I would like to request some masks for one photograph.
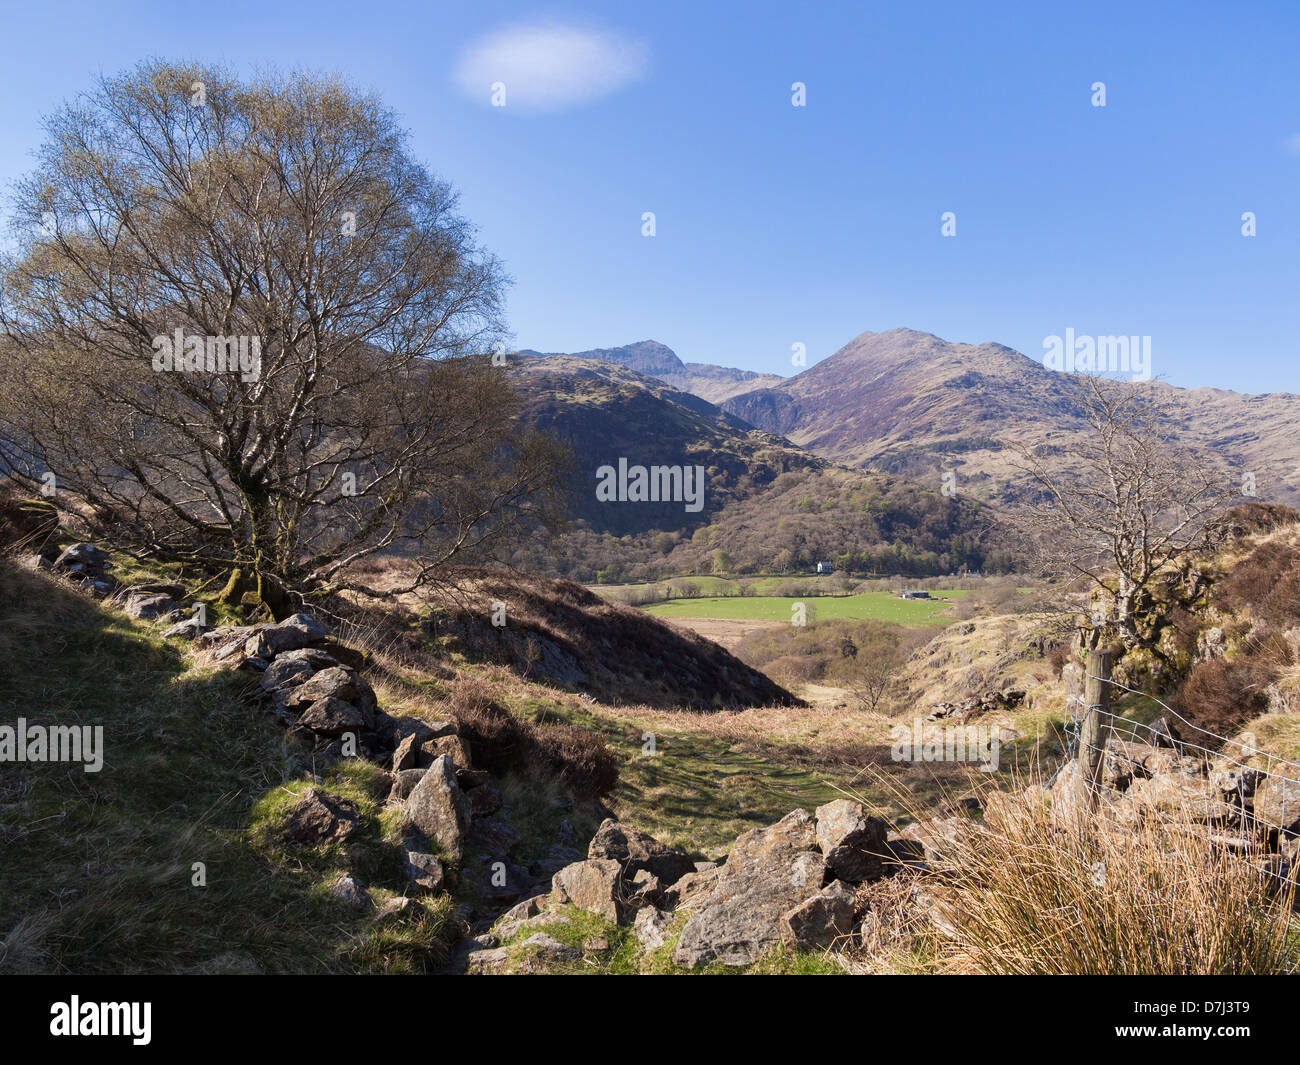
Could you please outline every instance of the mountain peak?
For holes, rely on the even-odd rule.
[[[652,376],[682,372],[684,364],[672,349],[655,340],[649,339],[614,347],[593,349],[571,353],[542,353],[527,349],[522,353],[548,357],[560,354],[568,354],[575,358],[603,361],[623,366],[636,372]]]

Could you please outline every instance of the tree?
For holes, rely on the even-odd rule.
[[[500,299],[505,279],[498,261],[477,246],[451,189],[410,158],[392,112],[332,77],[272,75],[244,84],[222,69],[151,63],[110,79],[49,117],[37,169],[17,186],[14,217],[19,250],[4,261],[0,298],[0,449],[13,475],[32,482],[47,471],[88,506],[95,524],[126,549],[223,573],[227,601],[254,589],[272,612],[282,616],[299,596],[349,587],[393,594],[435,580],[454,561],[484,560],[502,542],[555,515],[556,445],[519,427],[515,392],[487,352],[501,338]],[[381,553],[405,554],[413,562],[399,583],[368,589],[355,578],[355,563]]]
[[[1073,397],[1090,434],[1087,449],[1067,464],[1049,464],[1049,449],[1020,448],[1016,466],[1029,475],[1040,491],[1040,499],[1017,517],[1021,533],[1027,532],[1044,568],[1084,579],[1103,595],[1106,611],[1093,627],[1091,642],[1097,644],[1105,627],[1113,627],[1127,647],[1147,645],[1139,623],[1155,577],[1199,544],[1236,495],[1225,472],[1178,441],[1179,407],[1160,386],[1145,386],[1087,374],[1076,381]]]
[[[841,679],[841,683],[853,693],[860,708],[873,712],[877,712],[892,691],[904,665],[915,647],[924,640],[924,634],[908,632],[899,626],[867,622],[856,634],[856,640],[845,636],[840,643],[840,659],[831,671]]]

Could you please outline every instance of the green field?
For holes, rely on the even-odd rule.
[[[646,612],[656,616],[777,621],[791,622],[793,604],[806,604],[808,621],[836,619],[872,619],[908,625],[947,625],[953,620],[940,615],[950,604],[943,599],[929,600],[905,600],[886,592],[870,592],[851,596],[813,596],[801,598],[769,596],[694,598],[668,600],[643,607]],[[938,590],[930,594],[955,599],[968,594],[965,590]]]

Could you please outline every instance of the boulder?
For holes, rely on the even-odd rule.
[[[316,672],[340,664],[330,654],[314,648],[303,648],[277,654],[264,673],[260,685],[263,690],[276,691],[300,684]]]
[[[845,799],[824,804],[816,810],[816,837],[828,869],[838,879],[856,884],[878,879],[886,873],[889,856],[886,846],[887,823],[879,818],[865,816],[861,804]]]
[[[135,593],[128,596],[123,607],[124,612],[129,616],[145,620],[154,620],[164,617],[173,611],[182,609],[178,603],[168,595],[160,593]]]
[[[580,909],[597,914],[610,922],[617,922],[624,914],[622,871],[619,862],[608,859],[589,859],[568,865],[555,874],[552,883],[552,894],[560,903],[571,902]]]
[[[655,876],[663,886],[670,886],[685,875],[695,871],[694,861],[684,852],[668,847],[647,834],[609,818],[602,822],[588,848],[588,857],[592,859],[611,859],[619,862],[627,879],[631,880],[636,872],[645,871]]]
[[[737,966],[750,964],[782,941],[782,918],[795,906],[821,889],[826,867],[817,846],[815,821],[806,810],[796,810],[772,826],[750,831],[737,839],[723,868],[710,875],[717,876],[711,892],[692,911],[674,953],[675,963],[689,968],[715,961]]]
[[[854,925],[856,899],[853,888],[841,880],[836,880],[821,891],[790,909],[781,919],[781,935],[788,946],[802,950],[818,950],[830,947],[837,941],[850,935]]]
[[[654,907],[645,907],[638,911],[632,927],[634,934],[645,950],[653,950],[663,946],[667,941],[673,921],[672,915]]]
[[[1254,792],[1254,815],[1257,821],[1280,828],[1283,833],[1290,835],[1300,834],[1300,784],[1279,776],[1269,775],[1256,784]]]
[[[434,758],[443,755],[450,757],[460,771],[467,770],[472,768],[468,743],[462,738],[453,734],[428,738],[423,744],[425,764]]]
[[[419,737],[413,733],[405,736],[398,743],[394,751],[391,768],[394,773],[417,768],[421,753],[421,749]]]
[[[418,849],[408,849],[406,853],[408,878],[413,885],[426,891],[437,892],[443,889],[445,882],[445,870],[440,860],[434,855]]]
[[[192,617],[171,626],[162,632],[162,636],[166,638],[177,638],[187,640],[195,640],[207,630],[206,626],[201,623],[197,617]]]
[[[330,894],[357,910],[365,909],[369,904],[370,900],[365,887],[356,877],[349,873],[344,873],[335,879],[329,889]]]
[[[450,859],[457,862],[463,857],[470,816],[467,802],[455,778],[454,766],[449,758],[442,756],[435,760],[409,794],[405,806],[406,819],[430,839],[436,842]]]
[[[360,709],[349,703],[333,697],[325,697],[313,702],[299,719],[298,724],[324,736],[337,737],[349,732],[358,733],[365,728],[367,723]]]
[[[1124,793],[1125,805],[1137,810],[1146,809],[1179,820],[1188,820],[1208,824],[1230,823],[1238,818],[1238,810],[1225,800],[1222,793],[1205,776],[1186,774],[1160,774],[1147,779],[1135,780]]]
[[[350,703],[359,709],[367,723],[371,722],[378,704],[371,686],[353,670],[342,666],[335,666],[320,670],[303,683],[287,692],[283,698],[284,704],[291,709],[302,710],[320,699],[331,698]]]
[[[58,556],[53,565],[55,571],[68,572],[102,572],[108,560],[108,553],[90,543],[77,543],[68,547]]]
[[[388,797],[389,802],[405,801],[426,773],[428,769],[406,769],[392,774],[392,783]]]
[[[285,825],[286,834],[293,842],[314,846],[335,843],[348,837],[359,825],[359,808],[351,801],[328,793],[313,787],[289,810]]]

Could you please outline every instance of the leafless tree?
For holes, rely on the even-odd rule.
[[[296,597],[351,586],[352,564],[382,552],[413,558],[402,591],[432,579],[455,560],[478,561],[555,513],[556,445],[519,427],[516,395],[490,353],[501,340],[502,267],[478,246],[451,189],[412,159],[392,113],[331,76],[272,75],[244,83],[223,69],[154,63],[108,79],[49,118],[37,169],[17,186],[14,215],[16,251],[4,261],[0,297],[0,450],[14,475],[31,481],[49,470],[124,548],[222,573],[227,601],[255,590],[273,614],[290,610]]]
[[[1015,514],[1012,524],[1046,569],[1083,580],[1101,593],[1105,616],[1094,618],[1093,643],[1110,627],[1128,647],[1144,643],[1139,618],[1154,581],[1204,539],[1218,517],[1236,497],[1226,468],[1179,442],[1180,410],[1170,391],[1157,384],[1123,382],[1100,376],[1081,375],[1074,379],[1075,402],[1089,433],[1080,449],[1064,457],[1049,454],[1047,448],[1020,447],[1014,466],[1030,476],[1040,495],[1035,504]]]

